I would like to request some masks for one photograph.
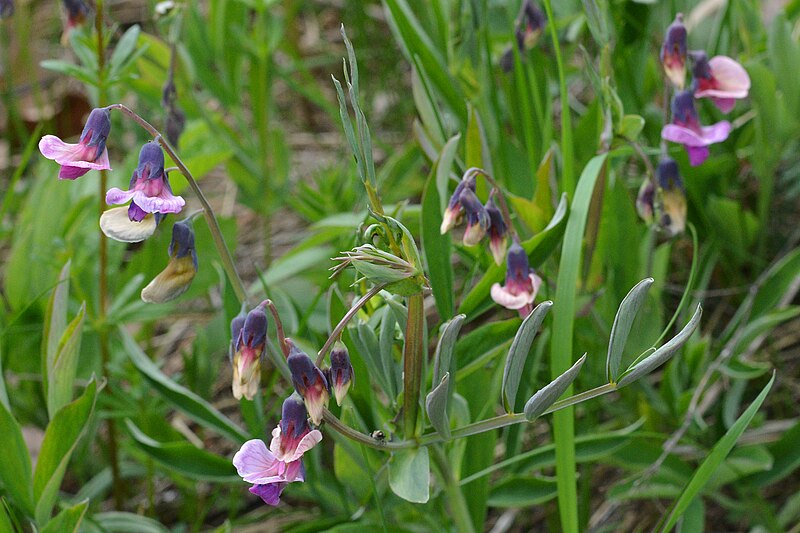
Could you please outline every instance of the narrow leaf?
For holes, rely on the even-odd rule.
[[[170,530],[155,520],[141,515],[125,512],[112,511],[94,514],[91,518],[93,522],[97,523],[101,530],[105,532],[122,533],[169,533]]]
[[[5,492],[16,505],[30,517],[33,513],[33,500],[31,463],[27,447],[22,434],[20,426],[7,408],[5,404],[0,404],[0,436],[3,452],[3,459],[0,463],[0,481]]]
[[[89,500],[87,499],[75,505],[62,510],[58,515],[52,519],[41,529],[41,533],[76,533],[83,519],[89,504]]]
[[[42,350],[43,376],[49,375],[58,350],[59,343],[67,326],[67,311],[69,288],[69,282],[71,261],[68,260],[60,272],[57,283],[49,300],[45,315],[44,328],[42,339]],[[46,378],[43,383],[46,395],[49,384]]]
[[[464,322],[466,315],[460,314],[451,319],[442,326],[437,346],[434,357],[433,378],[432,382],[435,384],[441,381],[446,373],[450,371],[453,352],[455,348],[458,335]]]
[[[552,306],[553,301],[545,301],[537,306],[523,321],[515,337],[509,350],[504,369],[502,385],[502,396],[505,408],[508,413],[513,413],[515,408],[515,401],[524,365],[534,339],[545,317]]]
[[[52,365],[48,369],[46,379],[48,383],[47,392],[47,403],[48,413],[51,419],[62,407],[72,401],[73,389],[78,363],[82,333],[82,328],[85,316],[86,306],[83,302],[78,313],[66,328],[59,342],[55,358],[51,361]]]
[[[420,448],[404,450],[394,453],[389,461],[389,484],[392,490],[397,496],[413,503],[426,503],[429,499],[430,470],[428,450],[425,446]]]
[[[621,302],[613,323],[608,349],[608,353],[606,366],[607,380],[612,383],[617,377],[624,349],[635,318],[646,299],[647,292],[654,282],[654,278],[646,278],[633,287]]]
[[[699,304],[692,317],[686,325],[676,336],[656,350],[646,358],[627,370],[621,377],[618,382],[618,387],[621,388],[637,380],[641,377],[647,374],[667,361],[683,346],[698,326],[702,313],[702,308]]]
[[[453,277],[454,279],[451,257],[452,240],[449,233],[441,234],[440,229],[443,214],[440,205],[440,194],[436,186],[436,176],[441,160],[435,166],[426,184],[422,200],[421,219],[422,247],[426,262],[436,309],[443,320],[452,316],[454,312]]]
[[[446,439],[450,439],[450,427],[448,415],[448,396],[449,372],[446,372],[442,378],[440,383],[427,395],[425,403],[428,416],[431,423],[435,430]]]
[[[750,423],[771,389],[775,379],[775,374],[753,402],[718,442],[691,478],[674,504],[669,514],[661,523],[659,530],[663,532],[671,531],[677,521],[684,513],[690,504],[714,475],[717,470],[734,446],[739,438]]]
[[[534,394],[526,403],[524,409],[524,413],[527,420],[531,421],[537,418],[557,400],[571,384],[576,378],[582,366],[586,359],[585,353],[573,366],[557,378]]]

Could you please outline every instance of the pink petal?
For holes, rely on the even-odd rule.
[[[702,136],[706,144],[711,144],[721,142],[727,139],[730,133],[732,127],[730,122],[726,121],[721,121],[710,126],[702,127]]]
[[[91,169],[72,166],[62,165],[58,174],[58,178],[62,180],[73,180],[84,175],[90,171]]]
[[[239,475],[247,482],[257,484],[263,484],[281,480],[278,475],[278,469],[281,464],[267,448],[264,442],[259,439],[253,439],[244,443],[241,448],[233,457],[233,463],[236,468]]]
[[[751,82],[748,74],[741,64],[729,57],[725,56],[715,56],[709,60],[709,66],[717,85],[717,89],[729,93],[731,98],[745,98],[751,86]]]
[[[736,101],[734,98],[724,98],[712,97],[712,101],[721,112],[726,114],[730,112],[734,108]]]
[[[280,424],[273,429],[272,434],[272,439],[270,443],[269,449],[277,459],[282,461],[286,459],[285,458],[281,450],[281,445],[282,441]]]
[[[703,140],[700,135],[691,129],[673,124],[667,124],[662,128],[661,137],[665,140],[692,146],[703,146]]]
[[[43,156],[47,158],[55,161],[61,164],[65,164],[74,161],[82,160],[86,149],[86,145],[67,143],[56,136],[52,135],[45,135],[39,142],[39,149]]]
[[[106,194],[106,203],[109,205],[116,205],[123,204],[127,202],[134,197],[135,191],[123,191],[118,188],[111,188]]]
[[[691,166],[698,166],[704,162],[709,156],[709,149],[703,146],[701,147],[695,147],[684,145],[687,152]]]
[[[182,197],[172,195],[165,187],[161,191],[159,195],[154,197],[147,195],[140,191],[136,191],[134,200],[140,208],[147,212],[153,213],[157,212],[162,213],[179,213],[185,202]]]
[[[287,455],[284,459],[285,461],[290,463],[298,460],[308,451],[319,443],[322,439],[322,435],[320,431],[316,430],[312,430],[301,439],[295,451],[291,455]]]
[[[530,297],[530,301],[529,303],[533,301],[542,283],[542,279],[532,271],[529,275],[533,288]]]
[[[301,460],[296,460],[291,462],[286,465],[286,469],[283,475],[284,480],[288,482],[304,482],[304,475]]]
[[[499,283],[494,283],[491,289],[491,297],[496,303],[508,309],[516,310],[521,308],[532,301],[531,295],[525,292],[515,295],[508,291],[505,287],[501,287]]]

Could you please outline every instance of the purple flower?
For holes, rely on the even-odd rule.
[[[472,190],[466,189],[461,196],[461,200],[467,224],[463,238],[463,244],[466,246],[473,246],[478,244],[484,236],[490,224],[489,215],[483,205]]]
[[[661,49],[660,56],[661,61],[667,76],[674,85],[681,89],[684,87],[685,75],[685,67],[687,51],[687,31],[683,23],[683,15],[678,13],[673,23],[668,27],[664,42]]]
[[[469,190],[474,194],[476,187],[475,175],[472,173],[468,173],[457,186],[453,193],[445,210],[442,223],[440,228],[441,234],[445,233],[460,223],[464,210],[462,204],[462,198],[465,191]]]
[[[670,158],[662,158],[656,170],[656,177],[658,184],[662,211],[659,226],[671,237],[682,233],[685,229],[687,213],[687,206],[684,187],[677,162]]]
[[[293,395],[284,402],[282,418],[278,426],[272,432],[272,438],[269,449],[261,439],[256,439],[245,442],[233,458],[233,463],[243,480],[255,485],[248,490],[261,497],[268,505],[277,505],[283,489],[290,483],[298,481],[303,482],[305,475],[302,463],[302,456],[322,440],[322,434],[317,430],[312,430],[307,421],[307,414],[300,399]]]
[[[152,280],[141,292],[141,299],[148,303],[164,303],[175,299],[188,290],[198,269],[198,264],[194,241],[194,232],[191,226],[191,222],[182,221],[174,224],[172,230],[172,239],[168,249],[170,259],[167,267]]]
[[[291,372],[292,382],[297,393],[302,396],[307,410],[314,424],[319,426],[323,417],[323,411],[329,400],[329,388],[328,383],[324,375],[307,354],[301,351],[290,339],[286,339],[286,343],[290,348],[290,352],[287,358],[287,363]]]
[[[692,91],[679,91],[672,100],[672,123],[664,126],[661,133],[663,139],[678,143],[682,143],[687,151],[691,165],[696,166],[700,165],[709,155],[708,145],[724,141],[728,136],[731,130],[731,124],[727,121],[722,121],[710,126],[705,127],[700,125],[698,116],[694,106],[694,99]]]
[[[233,374],[232,389],[234,397],[238,400],[244,397],[251,401],[257,394],[261,376],[260,363],[265,348],[268,323],[265,311],[265,303],[262,303],[249,312],[243,322],[239,316],[231,322],[232,335],[235,340],[232,347],[232,358]]]
[[[13,0],[0,0],[0,19],[8,18],[12,16],[14,12],[14,4]]]
[[[83,0],[62,0],[63,7],[66,15],[66,19],[64,31],[62,38],[62,44],[66,44],[70,32],[74,28],[83,24],[91,11],[89,5]]]
[[[507,271],[505,281],[505,287],[496,282],[491,288],[491,297],[497,303],[509,309],[518,310],[521,317],[524,318],[530,314],[533,308],[533,302],[542,282],[541,278],[530,268],[527,254],[519,243],[515,241],[508,250],[507,259]]]
[[[496,191],[492,190],[488,201],[485,207],[485,209],[489,217],[490,223],[488,231],[490,238],[490,249],[496,264],[501,265],[505,256],[508,246],[506,237],[507,233],[507,228],[501,212],[495,203],[494,198]]]
[[[710,97],[716,106],[724,113],[731,111],[735,104],[735,100],[746,98],[751,84],[749,76],[743,67],[737,62],[726,56],[715,56],[709,60],[705,52],[700,51],[689,53],[694,61],[693,70],[694,82],[693,86],[695,98]]]
[[[329,385],[333,390],[337,405],[341,406],[342,402],[348,391],[351,385],[354,373],[347,349],[343,344],[337,343],[331,351],[330,356],[331,366],[327,373],[327,377]]]
[[[546,23],[546,18],[541,9],[530,0],[526,0],[523,4],[515,30],[516,45],[520,53],[527,49],[532,49],[537,43],[541,35]],[[506,72],[510,72],[513,67],[514,55],[513,48],[509,47],[500,59],[500,66]]]
[[[110,116],[109,111],[104,108],[97,108],[91,111],[77,144],[66,143],[56,136],[46,135],[40,140],[39,145],[40,152],[47,158],[56,161],[61,167],[57,178],[73,180],[85,174],[91,170],[110,170],[109,160],[106,145],[106,141],[111,129]]]
[[[178,213],[185,204],[184,198],[178,196],[174,196],[164,169],[164,154],[157,142],[152,141],[143,145],[139,157],[138,167],[134,171],[127,191],[123,191],[118,188],[111,188],[106,195],[106,201],[109,205],[123,204],[131,200],[128,213],[130,220],[139,222],[144,219],[147,213]]]

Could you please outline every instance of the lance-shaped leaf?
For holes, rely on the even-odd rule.
[[[425,403],[428,416],[432,426],[440,435],[446,439],[450,439],[450,432],[448,412],[448,398],[449,372],[446,372],[442,378],[440,383],[427,395]]]
[[[76,533],[78,530],[88,507],[89,500],[87,499],[75,505],[64,509],[52,519],[41,529],[41,533]]]
[[[622,301],[616,314],[612,328],[608,349],[606,368],[608,381],[612,382],[617,378],[621,359],[634,320],[646,298],[647,292],[654,282],[653,278],[646,278],[633,287]]]
[[[58,352],[59,343],[67,326],[67,312],[71,261],[67,261],[60,272],[58,281],[48,302],[45,316],[42,340],[42,372],[44,376],[48,375]],[[49,380],[45,379],[43,384],[47,396]],[[52,418],[54,412],[48,412],[49,417]]]
[[[509,414],[514,412],[514,405],[524,365],[534,338],[553,302],[545,301],[537,306],[523,321],[514,339],[508,353],[504,370],[502,385],[502,395],[505,409]]]
[[[586,358],[585,353],[573,366],[550,383],[534,394],[526,403],[524,409],[525,416],[528,421],[532,421],[538,417],[552,405],[564,392],[576,378]]]
[[[403,450],[394,453],[389,462],[389,484],[393,492],[398,496],[413,503],[426,503],[429,499],[430,472],[428,451],[426,447]]]
[[[81,306],[78,313],[66,328],[58,344],[55,356],[47,361],[48,366],[46,375],[47,389],[47,403],[48,413],[51,419],[57,411],[72,400],[73,388],[76,374],[86,307],[84,302]]]
[[[34,510],[32,485],[31,462],[28,450],[18,423],[4,403],[0,403],[0,431],[3,447],[3,458],[0,462],[0,482],[7,497],[12,501],[27,515],[32,515]]]
[[[667,361],[674,355],[676,351],[682,347],[698,326],[702,313],[702,308],[699,304],[692,318],[678,334],[647,357],[630,368],[621,376],[618,382],[618,387],[621,388],[637,380],[641,377],[647,374]]]
[[[446,373],[450,371],[453,352],[455,348],[458,335],[466,317],[464,314],[459,314],[443,325],[441,331],[434,357],[433,378],[431,383],[435,384],[441,381]]]

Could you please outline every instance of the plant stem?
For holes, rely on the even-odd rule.
[[[424,302],[423,295],[421,292],[408,297],[408,317],[407,321],[403,356],[404,366],[403,380],[404,384],[403,391],[404,432],[406,439],[416,435],[419,407],[419,398],[421,386],[424,347],[425,343],[424,334]]]
[[[445,493],[457,530],[464,533],[474,533],[475,529],[471,517],[469,510],[459,483],[453,473],[446,455],[440,446],[431,446],[430,451],[432,452],[433,458],[443,478],[445,487]]]
[[[242,303],[247,303],[247,292],[243,283],[237,272],[232,256],[226,244],[214,212],[193,176],[186,166],[169,143],[156,128],[136,113],[123,104],[113,104],[108,106],[108,110],[119,110],[134,120],[155,139],[172,159],[187,181],[203,207],[203,213],[224,268],[238,300]]]
[[[348,323],[367,302],[384,288],[387,284],[380,284],[375,286],[371,289],[350,308],[334,329],[319,352],[315,363],[318,367],[323,361],[325,356],[332,345],[337,340]]]
[[[285,357],[288,357],[289,352],[289,348],[287,344],[284,329],[276,307],[271,300],[267,299],[264,302],[269,309],[275,322],[280,347]]]
[[[470,174],[478,174],[484,177],[491,187],[497,191],[497,196],[499,199],[501,213],[507,228],[509,232],[515,240],[519,241],[519,238],[515,228],[511,220],[510,210],[506,201],[504,192],[497,183],[492,176],[482,169],[473,166],[464,173],[464,179]]]
[[[103,377],[110,384],[109,368],[110,356],[109,338],[106,321],[108,298],[108,289],[107,270],[108,266],[107,241],[106,235],[100,230],[99,235],[99,251],[98,300],[97,321],[99,325],[98,335]],[[105,42],[103,20],[104,0],[97,0],[94,24],[97,40],[98,107],[104,106],[108,97],[106,83],[105,60]],[[106,421],[108,435],[109,457],[112,475],[112,489],[115,508],[121,510],[123,506],[124,496],[124,489],[120,475],[116,425],[114,419],[109,416]],[[99,201],[98,210],[101,217],[106,208],[105,195],[107,187],[107,171],[101,169],[98,195]]]

